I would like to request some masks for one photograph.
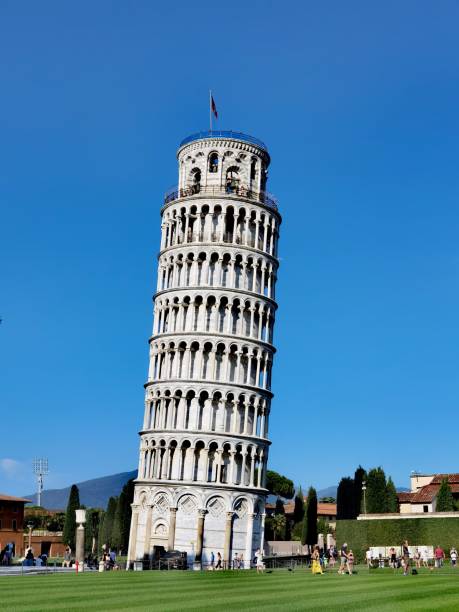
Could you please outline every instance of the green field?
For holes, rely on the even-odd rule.
[[[226,572],[120,572],[30,576],[0,577],[0,600],[5,611],[92,610],[211,610],[215,612],[225,612],[229,610],[426,610],[459,610],[459,571],[448,568],[432,572],[425,570],[416,576],[404,576],[391,570],[369,570],[361,568],[358,574],[352,576],[330,573],[320,576],[313,576],[306,569],[289,572],[281,569],[258,576],[254,571]]]

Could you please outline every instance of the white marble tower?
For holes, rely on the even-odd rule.
[[[249,567],[254,551],[263,544],[266,472],[269,446],[268,427],[271,399],[271,371],[274,353],[273,332],[276,309],[275,288],[278,265],[277,246],[281,219],[274,198],[265,192],[269,156],[265,144],[240,132],[201,132],[185,139],[178,148],[179,186],[167,193],[161,213],[162,218],[157,291],[154,298],[154,318],[143,427],[140,433],[140,458],[134,498],[129,551],[130,561],[153,554],[155,547],[188,552],[188,562],[197,567],[209,563],[211,552],[220,552],[225,563],[243,554],[245,568]]]

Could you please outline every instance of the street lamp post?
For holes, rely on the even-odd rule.
[[[28,531],[29,529],[28,538],[28,545],[29,549],[31,548],[31,544],[32,532],[34,525],[31,521],[27,525]]]
[[[364,513],[366,516],[366,481],[363,481],[362,483],[362,487],[364,506]]]

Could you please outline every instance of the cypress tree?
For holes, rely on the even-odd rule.
[[[122,541],[121,526],[123,518],[122,516],[124,509],[123,498],[122,492],[116,500],[116,504],[111,535],[110,540],[110,544],[112,547],[120,552],[122,545]]]
[[[97,544],[100,521],[102,510],[95,508],[88,509],[86,514],[85,537],[85,551],[89,553],[95,554],[97,550]]]
[[[399,509],[398,498],[396,489],[391,477],[389,477],[387,481],[386,489],[387,511],[391,513],[397,513]]]
[[[294,525],[298,524],[303,520],[305,511],[304,510],[304,498],[303,493],[301,487],[299,487],[295,496],[294,502],[293,521]]]
[[[97,535],[97,548],[96,550],[100,552],[105,542],[104,541],[104,525],[106,512],[100,509],[99,520]]]
[[[70,490],[66,512],[63,533],[62,539],[64,543],[70,547],[72,551],[75,551],[76,518],[75,510],[80,508],[80,503],[78,487],[74,484]]]
[[[383,513],[387,512],[388,504],[387,505],[386,483],[386,479],[384,471],[381,467],[371,469],[368,473],[367,478],[366,504],[367,506],[367,513]]]
[[[274,512],[275,515],[280,514],[285,515],[285,510],[283,501],[278,497],[276,501],[275,514]]]
[[[99,540],[99,547],[102,547],[105,543],[109,548],[112,544],[112,535],[117,504],[117,497],[110,497],[108,503]]]
[[[356,518],[362,511],[362,498],[363,494],[362,487],[363,481],[365,481],[366,473],[362,466],[359,465],[355,472],[354,477],[354,494],[353,492],[354,500],[354,516],[351,518]]]
[[[134,479],[130,479],[124,486],[120,497],[123,496],[123,508],[120,529],[121,527],[121,547],[122,551],[127,553],[129,544],[130,527],[132,515],[132,511],[131,504],[133,503],[134,495]]]
[[[302,538],[303,544],[314,545],[317,543],[317,495],[316,490],[311,486],[308,492],[304,521],[303,537]]]
[[[451,488],[448,482],[447,478],[443,478],[439,490],[437,494],[435,511],[440,512],[445,512],[454,511],[455,506]]]
[[[337,519],[342,520],[355,518],[354,485],[353,479],[349,477],[343,477],[338,485],[337,494]]]

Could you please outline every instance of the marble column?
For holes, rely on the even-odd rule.
[[[137,536],[138,516],[139,512],[138,507],[132,508],[132,515],[130,529],[129,545],[127,569],[129,568],[129,562],[136,560],[136,550]]]
[[[265,521],[266,515],[264,512],[261,516],[261,528],[260,534],[261,532],[260,545],[260,549],[263,555],[264,553],[264,543],[265,525]]]
[[[234,512],[226,512],[225,534],[223,560],[225,569],[229,569],[231,565],[231,549],[232,529],[232,525]]]
[[[251,561],[253,554],[253,529],[254,519],[256,514],[250,512],[247,516],[247,521],[246,544],[244,556],[244,569],[250,569]]]
[[[144,555],[151,555],[151,539],[152,517],[152,508],[149,504],[147,507],[147,518],[145,534],[144,547]]]
[[[204,523],[205,515],[207,511],[204,509],[198,509],[197,529],[196,548],[194,563],[192,568],[199,571],[202,567],[202,551],[203,545]]]
[[[174,550],[175,540],[176,519],[177,507],[170,507],[170,518],[169,522],[168,543],[168,551]]]

